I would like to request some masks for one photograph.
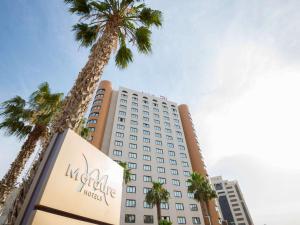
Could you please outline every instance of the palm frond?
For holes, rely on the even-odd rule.
[[[82,46],[86,47],[90,46],[96,41],[98,33],[98,26],[96,25],[90,26],[87,24],[83,23],[79,23],[73,26],[73,31],[75,31],[75,36],[76,40],[80,42]]]
[[[143,8],[143,9],[140,14],[139,17],[142,23],[143,23],[147,26],[156,25],[154,26],[158,27],[162,26],[162,15],[161,11],[157,10],[153,10],[150,8]]]
[[[141,27],[137,29],[136,30],[135,34],[138,50],[141,52],[146,54],[151,52],[151,31],[146,27]]]
[[[120,47],[116,55],[115,60],[117,67],[119,67],[121,69],[125,69],[128,65],[129,63],[133,61],[133,56],[132,51],[128,48],[127,47],[125,43],[121,43]]]

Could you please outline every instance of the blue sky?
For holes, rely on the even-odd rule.
[[[115,68],[112,60],[105,70],[103,78],[112,81],[114,88],[122,86],[158,95],[163,95],[176,102],[189,104],[210,174],[239,180],[255,224],[280,225],[291,225],[300,224],[300,199],[296,193],[300,189],[299,142],[300,113],[299,98],[300,67],[299,63],[300,55],[300,2],[296,0],[254,0],[250,1],[224,0],[204,0],[172,1],[148,0],[150,6],[164,11],[164,27],[153,32],[153,54],[146,56],[135,55],[135,60],[127,70],[121,71]],[[16,95],[27,96],[43,81],[48,81],[54,91],[67,92],[87,58],[88,50],[78,47],[71,29],[77,17],[69,15],[62,0],[41,1],[33,0],[2,0],[0,11],[0,102]],[[0,135],[0,176],[2,176],[17,153],[20,143],[15,139]]]

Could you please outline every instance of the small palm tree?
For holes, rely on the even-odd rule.
[[[161,220],[159,224],[160,225],[172,225],[172,222],[167,220]]]
[[[39,86],[37,91],[32,94],[28,102],[19,96],[17,96],[9,100],[2,103],[2,108],[0,114],[3,118],[3,120],[0,124],[0,129],[5,130],[5,134],[10,136],[13,135],[20,139],[27,138],[16,158],[5,175],[0,182],[0,203],[3,203],[6,197],[9,193],[15,187],[18,177],[22,171],[28,159],[34,151],[38,141],[46,138],[48,134],[48,127],[54,115],[60,107],[63,94],[59,93],[51,93],[48,83],[44,83]]]
[[[75,131],[83,138],[87,140],[90,136],[90,131],[88,127],[86,126],[86,122],[87,122],[86,118],[82,118],[78,127]]]
[[[127,163],[125,162],[119,162],[119,164],[122,168],[123,167],[124,170],[123,175],[123,180],[126,186],[130,181],[131,183],[131,175],[132,177],[131,169],[129,169]]]
[[[190,178],[186,181],[189,183],[188,190],[189,193],[193,193],[194,195],[194,199],[200,203],[205,203],[205,210],[208,217],[211,218],[210,212],[209,209],[209,201],[217,197],[216,193],[212,188],[209,182],[205,177],[200,174],[196,172],[193,172],[190,176]]]
[[[160,182],[152,182],[153,186],[152,187],[147,193],[145,199],[145,201],[149,204],[156,205],[157,210],[158,224],[160,225],[161,219],[161,202],[168,202],[170,195],[170,194],[163,186]]]
[[[130,44],[137,47],[138,51],[141,53],[147,54],[151,52],[151,26],[161,27],[162,21],[162,15],[160,11],[149,8],[139,0],[64,0],[69,7],[71,13],[76,14],[80,17],[79,21],[73,28],[77,40],[83,47],[91,47],[91,52],[88,61],[79,74],[76,81],[64,103],[61,114],[56,118],[56,122],[53,127],[55,132],[61,132],[67,128],[76,129],[86,110],[102,74],[104,68],[107,64],[114,50],[118,48],[115,57],[116,66],[123,69],[127,67],[129,63],[133,61],[133,54],[131,50],[128,46]]]

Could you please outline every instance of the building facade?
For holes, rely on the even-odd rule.
[[[116,91],[112,89],[110,81],[102,81],[95,96],[88,121],[88,126],[91,132],[91,143],[116,161],[126,162],[132,173],[132,180],[123,190],[121,224],[155,224],[157,220],[156,209],[145,202],[146,193],[152,186],[152,181],[160,181],[170,193],[170,202],[161,204],[162,216],[176,224],[200,224],[215,225],[219,224],[219,216],[216,210],[216,206],[212,200],[210,204],[211,210],[211,219],[202,214],[201,205],[194,200],[192,195],[187,192],[187,180],[191,172],[196,171],[207,177],[207,174],[193,126],[190,114],[186,105],[178,105],[162,97],[158,97],[125,88],[120,88]]]
[[[223,180],[221,176],[213,177],[212,176],[211,181],[218,196],[218,203],[224,220],[227,221],[228,225],[253,225],[253,222],[251,218],[250,214],[243,196],[241,190],[237,181],[231,181]]]

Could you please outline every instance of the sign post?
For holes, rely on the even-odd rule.
[[[21,225],[85,225],[91,224],[108,225],[120,225],[120,220],[122,191],[123,175],[123,168],[99,150],[71,130],[66,130],[65,132],[56,136],[47,150],[46,157],[42,163],[41,167],[25,201],[23,212],[16,224]]]

